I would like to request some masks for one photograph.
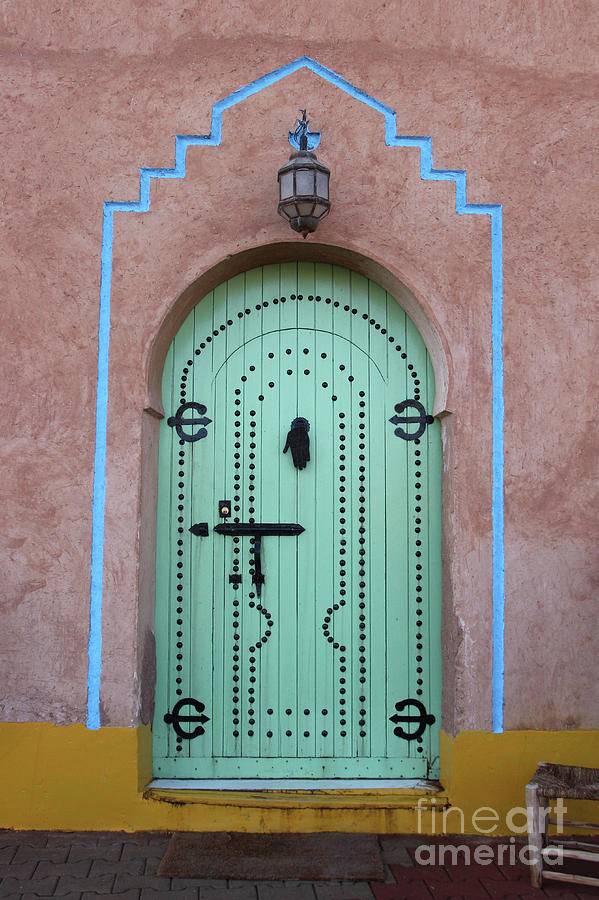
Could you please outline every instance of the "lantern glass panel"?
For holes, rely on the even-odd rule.
[[[296,169],[296,195],[312,195],[314,192],[315,181],[314,176],[314,171],[311,169]]]
[[[293,175],[292,171],[281,173],[280,180],[280,200],[291,197],[293,194]]]
[[[297,202],[297,208],[300,216],[312,216],[313,205],[314,206],[313,202]]]
[[[316,192],[318,196],[325,199],[329,199],[329,177],[326,173],[318,171],[317,174],[317,190]]]
[[[323,217],[327,209],[324,205],[317,203],[314,206],[314,211],[312,214],[314,217],[319,218]]]

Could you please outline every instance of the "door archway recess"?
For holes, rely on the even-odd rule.
[[[185,178],[186,154],[188,146],[220,146],[223,112],[293,73],[305,68],[384,116],[385,144],[390,147],[414,147],[420,150],[420,172],[422,180],[451,181],[456,185],[456,210],[458,214],[489,215],[491,219],[492,347],[492,380],[493,386],[492,419],[493,440],[492,449],[493,484],[492,493],[493,563],[493,658],[492,662],[493,732],[503,732],[504,669],[504,478],[503,313],[503,221],[501,204],[467,203],[466,172],[462,170],[442,170],[434,168],[431,137],[397,134],[396,112],[330,69],[307,56],[302,56],[244,86],[213,105],[211,131],[209,135],[177,135],[175,139],[175,167],[141,168],[139,197],[138,201],[104,201],[103,209],[98,345],[98,357],[93,491],[90,599],[90,622],[88,647],[87,711],[86,726],[91,729],[100,728],[100,695],[102,640],[102,615],[105,505],[110,317],[114,213],[118,211],[146,212],[150,206],[150,184],[152,179]]]
[[[384,289],[352,271],[322,263],[288,263],[253,269],[217,287],[192,310],[173,341],[163,371],[163,402],[167,416],[160,422],[156,594],[157,677],[154,727],[154,775],[164,778],[287,778],[437,777],[441,690],[440,628],[441,608],[441,455],[439,423],[433,419],[434,375],[423,340],[407,315]]]

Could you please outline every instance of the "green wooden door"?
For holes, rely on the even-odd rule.
[[[440,537],[441,469],[439,423],[431,418],[435,382],[423,340],[406,314],[382,288],[353,272],[324,264],[295,263],[254,269],[218,287],[194,308],[174,340],[165,363],[160,443],[156,599],[157,682],[154,727],[154,774],[160,778],[290,778],[433,777],[438,775],[438,728],[440,716]]]

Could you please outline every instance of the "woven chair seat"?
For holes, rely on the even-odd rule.
[[[599,769],[585,767],[561,765],[550,763],[540,763],[530,783],[537,785],[544,796],[578,799],[599,800]]]

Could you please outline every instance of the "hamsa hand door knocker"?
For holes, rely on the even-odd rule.
[[[309,447],[310,443],[308,433],[310,429],[310,425],[307,419],[302,417],[298,417],[291,421],[291,427],[288,433],[283,453],[285,454],[290,447],[294,466],[298,469],[302,470],[310,459]]]

